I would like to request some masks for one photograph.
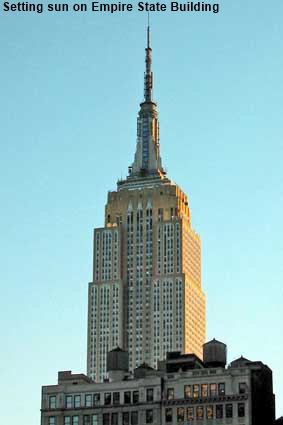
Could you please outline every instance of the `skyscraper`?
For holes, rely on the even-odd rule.
[[[148,27],[144,81],[144,100],[140,105],[137,121],[137,141],[134,161],[125,180],[118,181],[116,191],[109,192],[105,212],[105,227],[94,229],[93,280],[89,285],[88,320],[88,352],[87,365],[88,375],[97,382],[102,381],[106,374],[106,356],[108,351],[118,346],[129,351],[130,370],[145,362],[155,368],[159,359],[164,359],[168,351],[192,352],[202,358],[202,346],[205,341],[205,296],[201,287],[201,269],[200,238],[191,227],[188,199],[182,190],[167,177],[162,165],[160,153],[157,105],[152,99],[153,78],[151,68],[150,31]]]

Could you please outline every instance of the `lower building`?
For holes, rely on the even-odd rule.
[[[158,425],[205,425],[209,424],[254,425],[262,424],[270,425],[274,423],[275,406],[272,383],[272,371],[260,361],[253,362],[241,357],[226,367],[226,344],[213,340],[203,345],[203,361],[193,354],[182,354],[178,352],[168,353],[165,361],[159,363],[159,367],[155,370],[144,364],[135,369],[132,375],[128,371],[128,353],[117,348],[108,354],[108,364],[109,380],[102,383],[96,383],[83,374],[73,374],[69,371],[58,372],[58,385],[42,386],[41,425],[143,425],[147,424]]]

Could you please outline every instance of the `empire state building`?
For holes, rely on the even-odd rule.
[[[135,156],[126,179],[118,181],[116,190],[109,192],[105,212],[105,226],[94,230],[93,279],[89,284],[88,307],[88,335],[87,368],[88,374],[94,381],[102,382],[106,375],[106,362],[107,352],[117,347],[128,351],[131,370],[145,362],[152,367],[156,367],[158,360],[165,359],[167,351],[180,351],[184,353],[194,353],[202,359],[202,346],[205,341],[205,296],[201,286],[201,259],[200,238],[192,229],[188,198],[181,188],[168,178],[163,168],[160,154],[159,131],[157,104],[152,99],[153,78],[151,67],[150,31],[148,27],[144,81],[144,99],[140,106],[137,121],[137,139]]]

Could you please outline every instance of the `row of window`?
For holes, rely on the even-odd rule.
[[[122,398],[120,392],[110,392],[104,393],[104,405],[114,405],[127,404],[134,404],[139,403],[139,393],[138,389],[133,391],[124,391]],[[66,408],[80,408],[82,405],[82,399],[81,395],[66,395],[65,404]],[[101,403],[100,393],[96,393],[92,394],[85,394],[84,399],[84,407],[90,407],[100,405]],[[49,409],[55,409],[57,406],[57,399],[56,395],[49,395]],[[146,401],[150,402],[154,400],[153,388],[146,388]]]
[[[187,408],[181,407],[177,408],[177,422],[183,422],[186,420],[190,421],[195,419],[213,419],[229,418],[233,418],[233,404],[229,403],[225,404],[219,404],[215,406],[211,405],[206,406],[188,407]],[[166,423],[174,422],[173,413],[173,408],[165,408],[165,419]],[[238,417],[245,417],[245,403],[237,403],[237,413]]]
[[[209,384],[205,383],[203,384],[184,385],[184,398],[195,398],[221,395],[225,395],[225,383],[217,383],[219,384],[213,383]],[[167,388],[167,399],[172,401],[175,397],[174,388]],[[247,391],[247,387],[246,383],[241,382],[243,383],[239,383],[239,389],[238,387],[239,394],[243,394]]]

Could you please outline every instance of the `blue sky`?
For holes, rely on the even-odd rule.
[[[102,225],[107,191],[115,189],[117,179],[125,175],[134,155],[136,136],[136,116],[142,99],[146,14],[138,11],[117,13],[72,12],[60,13],[3,12],[1,4],[1,77],[0,81],[1,163],[1,297],[2,350],[0,355],[2,368],[1,379],[2,421],[7,425],[21,424],[39,425],[40,387],[44,384],[55,384],[58,370],[86,371],[86,354],[87,283],[92,279],[92,230]],[[267,363],[274,371],[274,388],[277,398],[277,416],[283,415],[282,328],[283,235],[282,212],[283,207],[282,78],[283,3],[279,0],[268,2],[261,0],[240,1],[220,0],[220,13],[158,12],[151,14],[154,81],[154,98],[158,102],[162,158],[169,175],[189,196],[193,227],[202,238],[202,279],[207,298],[207,339],[215,337],[227,343],[229,362],[240,355]]]

